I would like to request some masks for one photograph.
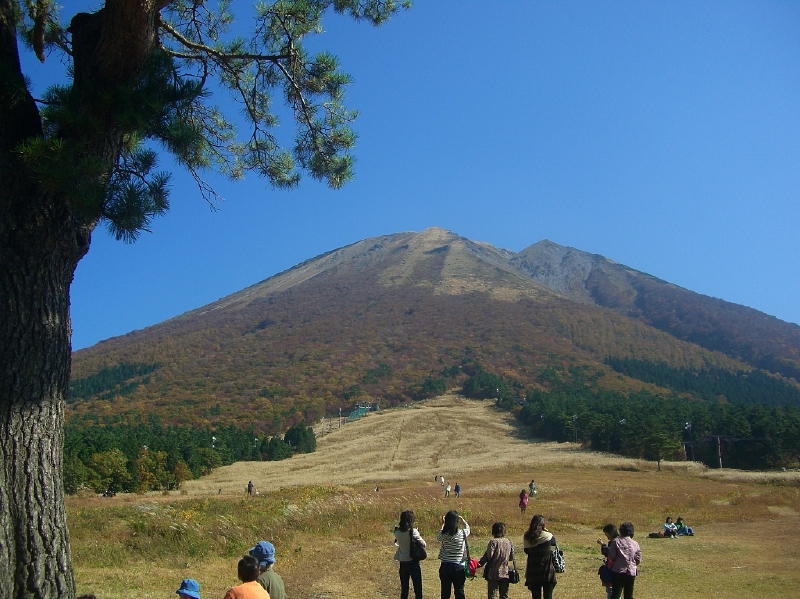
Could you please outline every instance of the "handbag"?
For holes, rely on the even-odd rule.
[[[469,548],[466,534],[464,534],[464,543],[466,548],[467,558],[464,565],[465,576],[471,579],[474,579],[480,562],[476,559],[470,557]]]
[[[424,561],[427,557],[427,553],[425,547],[421,543],[419,539],[413,535],[413,528],[409,530],[410,542],[409,555],[412,561]]]
[[[513,544],[512,542],[511,557],[513,564],[513,569],[509,568],[508,575],[508,580],[510,584],[516,584],[520,582],[520,575],[516,564]]]
[[[611,586],[613,579],[613,574],[611,569],[605,563],[599,567],[598,572],[601,582],[605,586]]]
[[[563,552],[558,546],[556,541],[555,549],[552,553],[553,564],[556,573],[565,573],[566,568],[564,556]]]

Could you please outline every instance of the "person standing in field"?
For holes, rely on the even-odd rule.
[[[519,507],[522,514],[526,513],[526,509],[528,504],[528,495],[524,489],[520,491],[519,500]]]
[[[542,514],[537,514],[533,518],[528,529],[523,536],[523,547],[527,557],[525,576],[525,584],[531,592],[532,599],[552,599],[554,588],[556,584],[556,576],[551,547],[556,545],[555,537],[545,528],[545,520]]]
[[[414,526],[416,516],[412,510],[406,510],[400,513],[399,523],[394,530],[395,544],[398,548],[393,559],[399,562],[399,574],[401,586],[400,599],[409,599],[409,579],[413,585],[415,599],[422,599],[422,577],[420,563],[410,558],[411,538],[415,538],[424,548],[426,543]]]
[[[464,586],[466,578],[464,567],[464,562],[466,558],[466,538],[470,533],[470,528],[468,524],[454,509],[442,516],[442,527],[437,536],[437,540],[441,542],[441,546],[438,557],[440,561],[439,575],[441,584],[441,599],[449,599],[451,595],[451,586],[456,599],[465,599]]]
[[[606,589],[607,599],[611,599],[613,590],[613,574],[611,568],[613,563],[608,558],[609,549],[608,544],[603,542],[599,537],[596,542],[601,546],[600,549],[603,556],[606,557],[606,562],[597,573],[600,574],[602,584]],[[618,530],[616,526],[609,523],[602,530],[609,542],[615,539],[619,536]]]
[[[610,599],[618,599],[624,594],[624,599],[633,599],[633,593],[635,578],[638,573],[638,566],[641,562],[641,551],[637,542],[633,540],[634,530],[633,523],[625,522],[619,526],[619,537],[609,541],[608,560],[612,562],[612,581],[613,591]]]
[[[275,548],[269,541],[259,541],[254,548],[249,549],[249,555],[258,560],[259,566],[259,575],[257,579],[259,583],[269,594],[272,599],[286,599],[285,587],[282,578],[272,568],[275,562]]]
[[[231,588],[227,592],[224,599],[271,599],[269,594],[258,582],[259,570],[258,561],[250,555],[246,555],[241,558],[238,563],[237,574],[242,584]]]
[[[506,527],[503,522],[495,522],[492,527],[493,538],[489,541],[485,552],[479,562],[479,567],[489,564],[484,571],[484,577],[487,581],[487,599],[496,599],[499,591],[500,599],[508,599],[509,581],[509,560],[513,559],[513,545],[509,539],[505,538]]]
[[[454,487],[454,490],[456,498],[460,497],[461,488],[459,483],[457,481]]]
[[[449,497],[449,496],[451,489],[451,485],[448,483],[446,486],[445,493],[445,497]]]
[[[536,489],[535,482],[532,478],[528,486],[529,490],[529,496],[531,496],[531,497],[536,495]]]
[[[247,487],[247,493],[248,495],[252,495],[254,487],[252,481],[249,481]]]

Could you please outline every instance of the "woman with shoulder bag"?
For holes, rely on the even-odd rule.
[[[492,534],[494,538],[489,541],[485,552],[478,563],[480,567],[488,564],[484,572],[484,577],[487,581],[487,599],[496,599],[499,590],[500,599],[508,599],[509,582],[509,560],[513,559],[513,545],[509,539],[505,538],[506,526],[501,522],[495,522],[492,527]]]
[[[438,557],[441,562],[439,570],[439,574],[441,585],[441,599],[449,599],[451,595],[451,586],[456,599],[465,599],[464,588],[466,577],[464,567],[464,563],[467,553],[466,538],[470,533],[469,525],[455,510],[451,510],[442,517],[442,528],[437,535],[437,540],[441,542],[441,546]],[[458,528],[461,523],[462,528]]]
[[[527,557],[525,576],[525,585],[530,589],[532,599],[552,599],[554,588],[556,584],[556,575],[551,547],[556,547],[555,537],[545,529],[545,520],[542,514],[537,514],[532,519],[530,525],[523,538],[523,547]]]
[[[409,599],[409,578],[413,584],[415,599],[422,599],[422,575],[419,561],[412,559],[410,554],[412,537],[424,548],[426,544],[415,527],[415,515],[413,511],[407,510],[400,513],[399,525],[394,528],[395,544],[398,548],[393,559],[399,562],[399,574],[401,586],[401,599]]]

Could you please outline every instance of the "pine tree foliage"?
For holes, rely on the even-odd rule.
[[[169,207],[169,173],[157,170],[157,148],[167,152],[194,177],[204,198],[213,203],[219,196],[203,179],[203,172],[213,168],[234,180],[254,171],[278,189],[298,186],[302,171],[336,189],[352,180],[356,135],[350,126],[358,114],[344,105],[344,92],[351,78],[340,70],[337,58],[328,52],[310,53],[304,48],[305,37],[322,32],[322,16],[329,10],[379,25],[407,3],[390,0],[286,0],[256,4],[253,30],[248,38],[230,34],[234,18],[229,2],[213,3],[179,0],[166,4],[156,16],[157,41],[137,74],[111,87],[87,74],[78,84],[51,87],[40,101],[43,136],[24,140],[18,151],[45,191],[66,197],[89,223],[104,222],[113,236],[130,243]],[[59,20],[56,6],[48,0],[31,1],[20,11],[22,38],[31,46],[73,58],[89,17],[100,16],[77,14],[66,29]],[[227,92],[240,107],[244,123],[241,134],[234,119],[214,105],[212,90]],[[281,123],[275,108],[276,98],[288,107],[297,128],[294,141],[278,139],[277,128]],[[109,170],[107,151],[97,151],[97,135],[112,131],[116,136]],[[80,69],[74,64],[70,71],[74,81]]]

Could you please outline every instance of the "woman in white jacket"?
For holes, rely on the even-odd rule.
[[[426,544],[415,527],[415,515],[413,511],[407,510],[401,512],[398,526],[394,528],[395,543],[398,548],[393,559],[399,562],[399,574],[401,586],[401,599],[409,599],[409,578],[412,582],[416,599],[422,599],[422,576],[419,562],[410,558],[410,549],[412,535],[424,548]]]

